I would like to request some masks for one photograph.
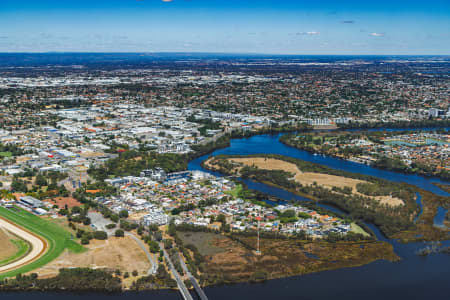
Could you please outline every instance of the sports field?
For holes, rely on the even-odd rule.
[[[11,209],[0,207],[0,216],[44,238],[48,243],[48,249],[44,255],[29,264],[14,270],[0,274],[0,279],[14,276],[20,273],[22,274],[34,270],[47,264],[56,258],[66,249],[72,252],[79,253],[85,251],[85,248],[72,239],[71,234],[61,227],[40,218],[22,209],[16,207]]]

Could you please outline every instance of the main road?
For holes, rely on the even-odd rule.
[[[191,282],[194,288],[199,296],[201,300],[208,300],[207,296],[201,288],[196,279],[190,272],[180,254],[178,253],[180,264],[182,268],[187,275]]]
[[[0,267],[0,273],[7,272],[18,268],[30,263],[34,261],[43,255],[46,251],[48,247],[48,244],[46,240],[15,224],[4,218],[0,217],[0,227],[8,231],[26,241],[31,244],[31,251],[21,258],[6,265]]]
[[[176,281],[181,294],[182,294],[184,300],[193,300],[192,296],[189,291],[185,285],[184,281],[181,278],[174,266],[170,258],[170,257],[164,247],[163,243],[159,243],[160,247],[160,248],[163,252],[165,258],[168,263],[169,268],[174,277]]]

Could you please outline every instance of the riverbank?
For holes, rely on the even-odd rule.
[[[450,184],[434,183],[432,183],[444,191],[448,193],[450,193]]]
[[[255,253],[257,243],[255,234],[242,234],[234,231],[230,236],[216,233],[192,232],[178,232],[184,243],[191,243],[198,249],[203,256],[204,265],[202,268],[203,272],[200,276],[201,283],[205,286],[243,282],[255,282],[307,274],[336,269],[360,266],[379,260],[398,261],[399,257],[394,253],[392,245],[385,242],[370,240],[365,240],[354,242],[344,241],[330,242],[322,240],[316,241],[282,237],[260,238],[260,254]]]
[[[40,279],[35,272],[28,276],[22,275],[18,275],[15,279],[5,280],[0,280],[0,292],[5,291],[54,291],[52,292],[61,291],[94,292],[102,292],[109,293],[122,291],[121,286],[121,280],[114,276],[112,272],[103,270],[96,270],[85,268],[73,268],[69,269],[60,269],[58,274],[52,278]]]
[[[442,157],[440,153],[445,150],[446,145],[444,141],[438,141],[424,138],[423,135],[430,136],[430,134],[422,131],[395,132],[389,131],[356,131],[350,130],[346,131],[340,130],[331,132],[323,132],[316,134],[310,134],[306,133],[298,134],[288,134],[284,135],[280,138],[280,142],[288,146],[307,151],[316,155],[318,154],[370,165],[377,168],[409,174],[417,174],[429,177],[434,177],[446,180],[450,180],[450,173],[444,166],[449,163]],[[422,139],[422,144],[416,144],[399,141],[397,145],[395,141],[390,142],[390,138],[395,136],[414,141]],[[445,140],[445,135],[441,134],[435,134],[432,136]],[[398,156],[402,153],[403,157]]]

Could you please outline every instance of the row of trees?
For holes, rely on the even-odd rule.
[[[0,290],[5,291],[25,291],[29,290],[44,291],[84,291],[107,292],[120,292],[122,287],[120,278],[114,277],[111,272],[98,269],[78,268],[74,268],[72,269],[60,269],[58,275],[54,277],[43,279],[39,279],[37,274],[33,273],[27,276],[18,274],[15,279],[5,279],[0,281]]]

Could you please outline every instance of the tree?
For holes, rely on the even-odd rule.
[[[170,239],[164,239],[163,241],[164,247],[165,249],[169,249],[172,248],[173,241]]]
[[[171,236],[175,236],[176,232],[176,227],[174,223],[172,222],[171,222],[168,227],[168,234]]]
[[[153,235],[154,239],[157,241],[161,241],[162,239],[162,235],[161,231],[156,231]]]
[[[74,206],[73,208],[72,206],[71,213],[73,214],[77,214],[82,212],[80,211],[82,211],[80,207],[76,206]]]
[[[120,229],[117,229],[115,232],[115,237],[124,237],[124,230]]]
[[[160,279],[164,279],[170,277],[170,276],[167,272],[163,264],[159,264],[157,270],[156,277]]]
[[[119,212],[119,217],[122,218],[128,218],[129,214],[127,210],[124,209]]]
[[[47,181],[43,175],[42,174],[38,174],[35,179],[35,184],[41,186],[47,186]]]
[[[151,253],[158,253],[160,250],[159,244],[156,242],[151,240],[150,242],[149,240],[149,248]]]
[[[191,279],[185,279],[184,282],[186,286],[188,289],[191,288],[192,288],[192,284],[190,280]]]
[[[115,214],[111,215],[110,216],[111,221],[114,221],[112,222],[117,223],[119,220],[119,216]]]
[[[216,221],[218,222],[222,222],[220,223],[224,224],[226,223],[226,218],[224,214],[219,214],[217,217]]]
[[[106,240],[107,238],[108,237],[106,232],[104,231],[95,231],[93,235],[94,238],[98,240]]]
[[[280,217],[285,218],[290,218],[295,217],[295,212],[296,211],[292,210],[288,209],[290,210],[285,210],[280,216]]]
[[[83,224],[86,225],[90,225],[91,221],[89,217],[87,217],[83,219]]]
[[[298,217],[304,219],[308,219],[312,217],[307,213],[303,212],[299,212],[298,215]]]
[[[152,232],[158,231],[158,226],[155,224],[150,224],[149,227],[149,231],[154,231]]]
[[[142,235],[143,234],[143,230],[144,230],[143,226],[139,226],[137,230],[138,235]]]
[[[108,224],[105,226],[107,229],[111,229],[116,228],[117,225],[114,223],[110,223],[112,224]]]

